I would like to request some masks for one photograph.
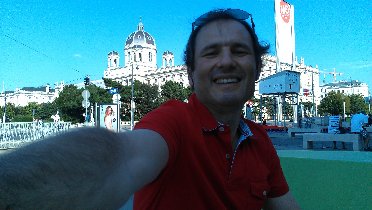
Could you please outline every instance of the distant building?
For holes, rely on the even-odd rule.
[[[167,81],[173,81],[181,83],[184,87],[188,86],[188,80],[186,68],[184,65],[176,66],[174,64],[174,54],[170,51],[165,51],[162,55],[162,64],[161,68],[157,68],[156,60],[157,52],[155,39],[150,34],[144,30],[144,24],[140,21],[135,32],[131,33],[126,39],[124,47],[124,56],[125,60],[124,67],[120,67],[120,57],[118,52],[114,51],[109,52],[107,60],[107,69],[104,70],[104,77],[121,83],[124,85],[131,85],[132,74],[133,72],[133,80],[137,80],[146,84],[158,85],[160,87]]]
[[[342,93],[346,95],[359,94],[363,96],[365,98],[369,97],[368,85],[357,80],[353,80],[351,81],[342,81],[331,83],[330,83],[320,86],[321,92],[321,98],[324,98],[329,92],[333,91],[338,93]]]
[[[0,106],[4,107],[5,103],[5,102],[14,104],[16,106],[27,106],[29,103],[34,102],[39,104],[44,103],[46,103],[54,101],[58,96],[60,91],[63,89],[64,83],[61,83],[56,85],[55,89],[50,88],[50,86],[48,85],[40,87],[30,87],[18,88],[14,91],[7,91],[3,93],[0,94]]]

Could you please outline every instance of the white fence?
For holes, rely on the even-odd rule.
[[[25,144],[40,140],[48,136],[52,135],[69,130],[71,126],[71,122],[52,122],[48,123],[38,122],[20,122],[16,123],[0,123],[0,149],[7,149],[16,148],[20,147]]]

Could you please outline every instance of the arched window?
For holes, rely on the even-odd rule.
[[[152,59],[152,54],[153,53],[149,52],[149,60],[151,63]]]
[[[143,54],[139,53],[139,61],[142,61],[142,55]]]

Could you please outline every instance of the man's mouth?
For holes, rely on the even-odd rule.
[[[236,78],[222,78],[214,80],[215,83],[220,84],[225,84],[236,83],[240,81],[240,79]]]

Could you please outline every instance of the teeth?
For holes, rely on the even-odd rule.
[[[238,79],[234,78],[225,78],[223,79],[218,79],[215,81],[217,84],[221,84],[234,83],[238,82]]]

